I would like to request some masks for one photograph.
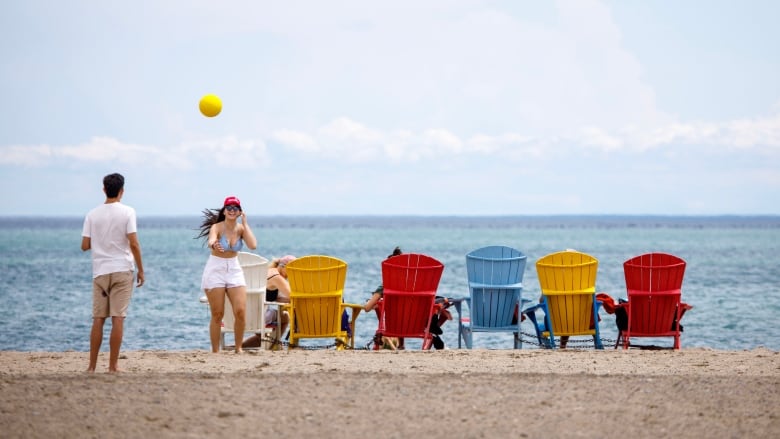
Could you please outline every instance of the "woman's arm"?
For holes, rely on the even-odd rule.
[[[213,250],[219,251],[223,251],[219,243],[218,231],[218,227],[219,223],[213,224],[210,228],[208,239],[208,247]]]
[[[257,249],[257,240],[250,227],[248,221],[246,217],[246,213],[242,211],[241,216],[243,228],[242,237],[247,247],[253,250]]]
[[[374,309],[379,300],[382,296],[382,294],[377,293],[373,293],[371,297],[366,303],[364,306],[364,310],[367,311]]]
[[[270,278],[267,282],[266,288],[271,290],[276,289],[279,291],[277,302],[284,303],[290,303],[290,298],[291,290],[288,282],[282,275],[278,275]]]

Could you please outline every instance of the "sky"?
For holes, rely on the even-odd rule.
[[[134,2],[10,0],[0,3],[0,24],[6,36],[0,42],[0,216],[81,216],[104,200],[102,176],[118,171],[127,178],[123,202],[134,207],[139,216],[199,215],[204,208],[219,208],[229,194],[240,198],[247,215],[778,215],[780,209],[780,2],[715,0],[415,1],[266,1],[138,0]],[[221,98],[223,111],[212,119],[199,114],[198,101],[208,93]]]

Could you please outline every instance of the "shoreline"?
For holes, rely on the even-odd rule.
[[[630,375],[690,375],[715,376],[736,374],[754,376],[780,376],[780,352],[764,348],[745,350],[719,350],[707,348],[685,348],[678,350],[605,349],[601,351],[590,349],[546,350],[537,349],[519,350],[467,349],[386,351],[372,351],[360,350],[347,351],[298,349],[277,351],[249,350],[239,355],[227,350],[214,355],[206,350],[142,350],[121,352],[119,366],[126,373],[247,373],[260,372],[274,374],[327,372],[331,367],[345,373],[378,372],[394,374],[447,373],[485,373],[489,374],[537,372],[559,374]],[[86,369],[88,353],[79,351],[43,352],[0,351],[0,376],[81,373]],[[103,350],[99,355],[97,375],[106,371],[108,353]]]
[[[212,354],[206,351],[122,351],[119,374],[106,374],[108,352],[101,352],[96,374],[86,374],[88,352],[0,352],[0,424],[5,438],[54,437],[194,437],[255,436],[336,438],[355,437],[400,438],[423,435],[428,438],[491,437],[775,437],[780,435],[780,352],[762,348],[738,351],[686,348],[677,351],[617,350],[525,350],[361,351],[306,350]]]

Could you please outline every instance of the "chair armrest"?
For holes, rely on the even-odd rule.
[[[454,306],[458,314],[458,319],[459,325],[461,325],[463,320],[462,319],[462,305],[465,301],[470,308],[470,297],[463,297],[465,298],[461,298],[449,299],[450,301]]]
[[[683,317],[686,312],[687,311],[693,308],[693,306],[686,303],[680,302],[680,306],[679,311],[680,309],[680,314],[677,318],[677,319],[678,324]]]
[[[361,311],[363,311],[363,306],[358,304],[348,303],[341,303],[341,309],[344,310],[348,308],[352,309],[351,316],[350,326],[351,328],[350,347],[354,349],[355,336],[356,332],[356,321]]]
[[[548,348],[552,347],[552,342],[549,337],[545,336],[544,333],[547,329],[546,327],[547,313],[546,303],[542,302],[523,310],[521,315],[526,315],[533,325],[537,336],[537,339],[540,345]],[[536,312],[538,310],[544,310],[545,316],[541,323],[537,321]]]
[[[539,309],[544,310],[545,308],[543,303],[539,303],[523,310],[521,313],[527,315],[530,319],[531,317],[530,313],[533,313]]]
[[[363,311],[363,306],[358,304],[348,303],[342,303],[341,306],[342,310],[348,308],[352,309],[352,318],[353,320],[357,318],[361,311]]]

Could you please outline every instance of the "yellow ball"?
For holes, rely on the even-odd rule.
[[[213,94],[209,94],[202,97],[199,103],[199,107],[200,111],[204,116],[209,117],[215,117],[220,113],[222,108],[222,104],[220,98]]]

